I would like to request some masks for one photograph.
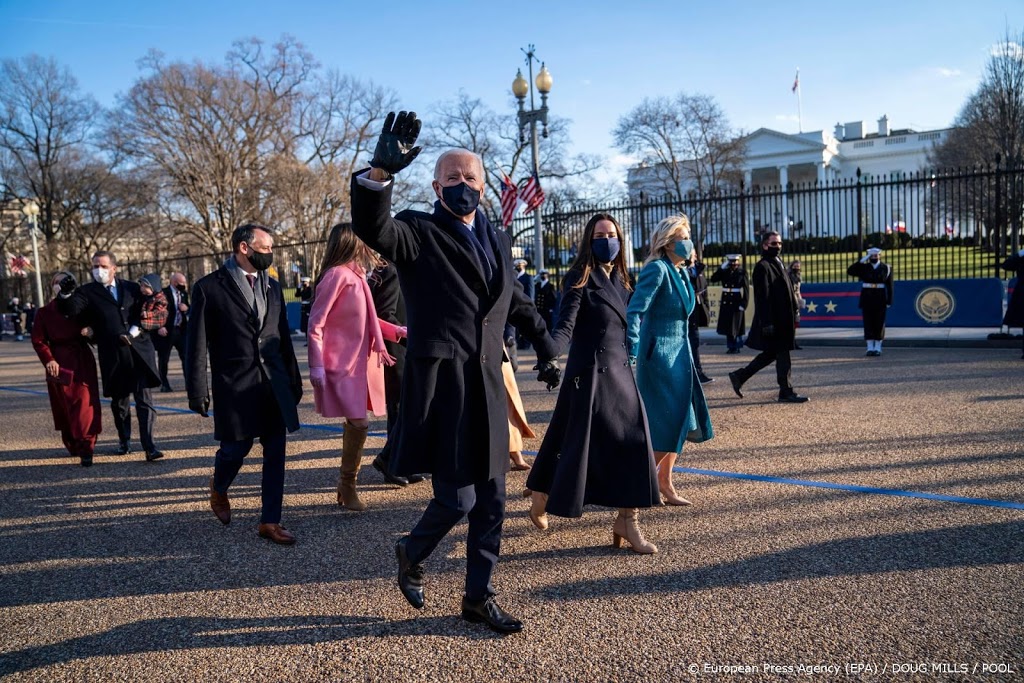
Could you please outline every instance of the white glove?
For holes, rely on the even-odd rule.
[[[1024,257],[1024,249],[1022,249],[1018,252],[1018,256],[1023,257]]]
[[[324,367],[314,367],[310,369],[310,383],[316,388],[322,389],[326,380],[326,375]]]
[[[867,254],[860,259],[860,263],[862,263],[863,264],[868,262],[870,257]]]
[[[746,309],[742,306],[737,309],[741,312],[742,312]]]
[[[728,259],[724,259],[720,267],[722,270],[728,269],[729,265],[729,261]]]

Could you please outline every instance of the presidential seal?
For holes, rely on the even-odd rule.
[[[920,292],[915,301],[915,310],[918,316],[928,323],[939,324],[947,320],[954,312],[956,303],[953,294],[948,290],[942,287],[933,286],[926,288]]]

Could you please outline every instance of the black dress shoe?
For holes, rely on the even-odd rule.
[[[698,373],[698,379],[701,384],[708,384],[714,382],[714,378],[712,378],[703,373]]]
[[[493,596],[481,601],[472,601],[465,597],[462,601],[462,618],[473,623],[485,623],[493,630],[500,633],[513,633],[520,632],[523,628],[522,622],[514,618],[499,607]]]
[[[373,468],[380,472],[386,482],[397,486],[404,487],[410,483],[407,478],[394,475],[392,475],[388,469],[387,464],[379,454],[372,462]]]
[[[804,403],[808,401],[809,397],[797,395],[796,393],[779,395],[778,401],[784,403]]]
[[[396,543],[396,556],[398,563],[398,585],[403,595],[412,607],[422,609],[424,605],[424,598],[423,581],[424,571],[422,565],[411,563],[406,553],[406,548],[408,537],[404,537]]]
[[[173,392],[173,388],[172,387],[168,385],[163,385],[165,386],[161,386],[160,391],[162,393],[168,393]]]
[[[407,476],[408,483],[418,483],[422,481],[430,480],[432,476],[428,473],[418,473]]]
[[[743,398],[743,393],[742,395],[741,388],[743,383],[736,374],[735,372],[730,372],[728,375],[731,385],[735,393],[739,398]]]
[[[129,442],[125,441],[121,441],[118,447],[115,452],[118,455],[126,455],[130,453],[130,449]]]
[[[91,467],[93,464],[93,455],[84,455],[80,457],[80,463],[82,467]]]
[[[165,456],[159,449],[154,449],[154,450],[146,452],[146,461],[152,462],[161,458]]]

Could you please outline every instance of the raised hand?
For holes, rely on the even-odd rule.
[[[61,294],[69,294],[75,290],[76,286],[76,282],[74,278],[69,275],[63,278],[58,284],[59,288]]]
[[[414,145],[420,132],[422,123],[416,116],[415,112],[400,111],[396,116],[394,112],[389,112],[386,118],[370,163],[371,167],[381,169],[392,175],[397,173],[410,165],[423,148]]]

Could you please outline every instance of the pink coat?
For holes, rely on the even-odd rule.
[[[362,268],[351,263],[329,269],[317,285],[308,323],[308,359],[310,368],[324,368],[326,380],[322,391],[314,386],[314,400],[316,412],[325,417],[366,418],[368,409],[378,416],[386,415],[383,363],[390,360],[383,343],[385,338],[390,341],[398,341],[398,327],[378,318]]]

